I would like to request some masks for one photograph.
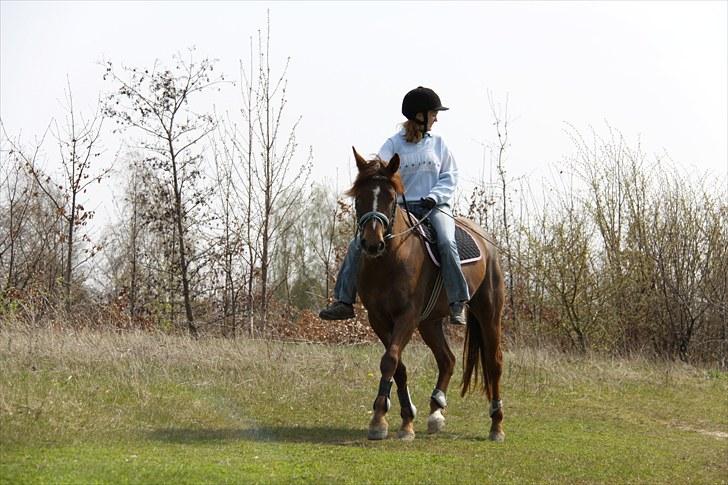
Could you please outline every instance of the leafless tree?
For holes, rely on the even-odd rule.
[[[316,258],[322,269],[325,286],[319,300],[326,300],[331,293],[331,283],[335,281],[337,264],[337,250],[348,245],[348,234],[343,234],[343,230],[348,230],[350,226],[346,223],[352,212],[351,204],[347,200],[335,197],[338,190],[335,189],[333,193],[325,186],[314,186],[311,198],[315,208],[311,209],[308,221],[310,228],[307,232],[311,240],[310,245]]]
[[[2,196],[0,203],[0,275],[2,275],[2,289],[0,295],[8,294],[12,288],[18,288],[19,284],[18,271],[18,256],[24,250],[21,246],[22,237],[26,230],[32,201],[31,193],[34,182],[28,175],[24,168],[22,159],[17,152],[8,147],[3,146],[0,150],[2,161],[0,165],[0,189]],[[3,129],[2,145],[9,143]]]
[[[209,114],[195,112],[191,103],[223,80],[223,76],[214,74],[214,62],[207,59],[196,61],[192,49],[188,59],[183,59],[181,55],[174,56],[173,67],[164,68],[156,64],[150,69],[125,68],[117,69],[111,62],[107,62],[104,77],[114,83],[115,89],[107,98],[105,113],[116,120],[123,128],[133,128],[143,135],[141,146],[149,155],[149,159],[160,179],[165,181],[167,197],[164,211],[173,225],[178,262],[177,271],[181,281],[187,329],[195,337],[198,333],[193,307],[193,290],[190,283],[194,270],[191,265],[194,254],[191,238],[191,228],[200,221],[194,217],[206,200],[208,194],[199,182],[202,175],[199,167],[202,160],[199,143],[213,131],[215,126],[213,117]]]
[[[244,203],[244,197],[236,185],[241,181],[241,168],[244,172],[246,164],[239,149],[237,128],[231,123],[220,123],[213,144],[213,156],[215,164],[215,177],[214,182],[217,187],[214,208],[215,217],[214,232],[211,243],[213,247],[210,262],[216,268],[215,281],[220,280],[216,272],[221,272],[222,284],[216,283],[216,287],[222,287],[222,317],[223,332],[227,332],[232,338],[236,335],[238,324],[240,298],[246,287],[245,270],[250,267],[243,263],[246,248],[245,241],[246,230],[249,231],[249,226],[246,222],[248,211]],[[241,211],[241,204],[245,209]]]
[[[271,286],[270,275],[271,264],[276,252],[276,246],[284,231],[292,222],[296,211],[301,208],[300,200],[310,172],[311,151],[300,161],[297,151],[296,131],[301,117],[289,124],[285,120],[288,59],[279,75],[274,75],[271,63],[270,18],[264,31],[258,33],[257,63],[254,67],[256,74],[254,78],[244,72],[244,78],[248,80],[244,91],[248,97],[242,113],[249,126],[249,179],[251,190],[249,197],[250,224],[258,238],[260,274],[261,311],[264,323],[267,317]]]
[[[79,242],[91,243],[88,234],[80,230],[94,217],[94,211],[84,207],[81,202],[91,184],[100,183],[107,175],[112,168],[111,163],[102,168],[97,167],[104,152],[100,147],[100,141],[104,118],[99,105],[92,117],[87,119],[75,110],[71,88],[69,83],[66,92],[66,119],[62,127],[54,120],[51,124],[50,131],[58,145],[62,175],[57,179],[37,163],[37,148],[32,154],[24,153],[18,145],[13,146],[14,151],[19,154],[38,187],[52,206],[64,227],[61,240],[65,248],[62,279],[65,311],[71,313],[71,294],[74,270],[96,254],[101,247],[95,246],[83,249],[83,258],[77,255]]]

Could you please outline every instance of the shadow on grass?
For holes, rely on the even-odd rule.
[[[153,440],[174,443],[189,444],[234,441],[276,442],[299,443],[334,444],[341,445],[359,443],[366,440],[366,430],[356,429],[318,427],[263,426],[246,429],[226,428],[214,429],[164,428],[151,431],[147,436]]]
[[[146,435],[149,439],[168,443],[187,444],[200,444],[238,441],[323,444],[347,446],[362,446],[368,444],[380,443],[384,441],[368,441],[366,434],[366,429],[355,428],[308,427],[288,426],[263,426],[243,429],[235,428],[202,429],[198,428],[162,428],[151,431]],[[455,434],[443,432],[436,435],[430,435],[426,433],[419,433],[417,440],[438,441],[445,443],[452,441],[467,441],[475,443],[494,443],[489,440],[487,435]],[[396,440],[396,430],[386,441]]]

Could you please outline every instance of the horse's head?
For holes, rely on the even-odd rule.
[[[396,153],[388,163],[377,158],[369,161],[365,160],[353,148],[358,170],[357,177],[352,187],[346,194],[354,197],[358,228],[359,241],[365,255],[372,257],[380,256],[384,252],[386,235],[391,234],[397,203],[397,195],[404,193],[404,188],[398,172],[399,164],[399,157]]]

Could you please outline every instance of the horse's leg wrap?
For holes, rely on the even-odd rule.
[[[417,410],[414,404],[412,403],[410,394],[408,389],[406,386],[402,389],[398,388],[397,393],[401,406],[403,410],[408,409],[412,417],[412,419],[416,419]]]
[[[490,417],[493,417],[498,411],[502,409],[503,405],[502,400],[497,400],[495,399],[491,401],[490,412]]]
[[[443,431],[445,424],[445,419],[441,411],[446,408],[447,404],[445,393],[442,390],[435,388],[432,393],[431,398],[431,402],[435,404],[436,409],[429,415],[427,423],[428,425],[428,434],[437,433]]]
[[[382,396],[385,397],[386,409],[385,411],[388,412],[391,406],[390,393],[391,395],[391,388],[393,383],[393,379],[387,380],[381,377],[380,381],[377,399]],[[376,411],[376,398],[372,408]]]
[[[443,391],[436,388],[435,388],[431,396],[431,400],[435,402],[440,408],[444,409],[447,405],[446,397],[444,392]]]

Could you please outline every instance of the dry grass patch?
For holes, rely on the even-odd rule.
[[[366,428],[379,378],[380,345],[337,346],[213,338],[197,339],[161,334],[95,331],[55,332],[49,329],[3,328],[0,332],[0,477],[22,482],[63,480],[73,482],[155,481],[170,482],[262,482],[359,483],[363,481],[391,481],[394,465],[408,468],[400,483],[427,483],[434,475],[443,483],[497,481],[508,483],[541,482],[657,483],[689,479],[698,483],[716,483],[728,476],[728,439],[728,374],[671,363],[570,356],[531,349],[509,350],[503,380],[507,441],[500,447],[487,441],[488,420],[486,400],[478,394],[458,397],[459,375],[452,381],[446,432],[438,436],[426,436],[423,415],[416,422],[417,439],[408,445],[391,439],[381,443],[366,442]],[[413,400],[424,413],[436,375],[436,365],[428,348],[414,342],[405,352]],[[397,426],[399,410],[394,398],[390,424]],[[456,477],[451,470],[465,470]]]

